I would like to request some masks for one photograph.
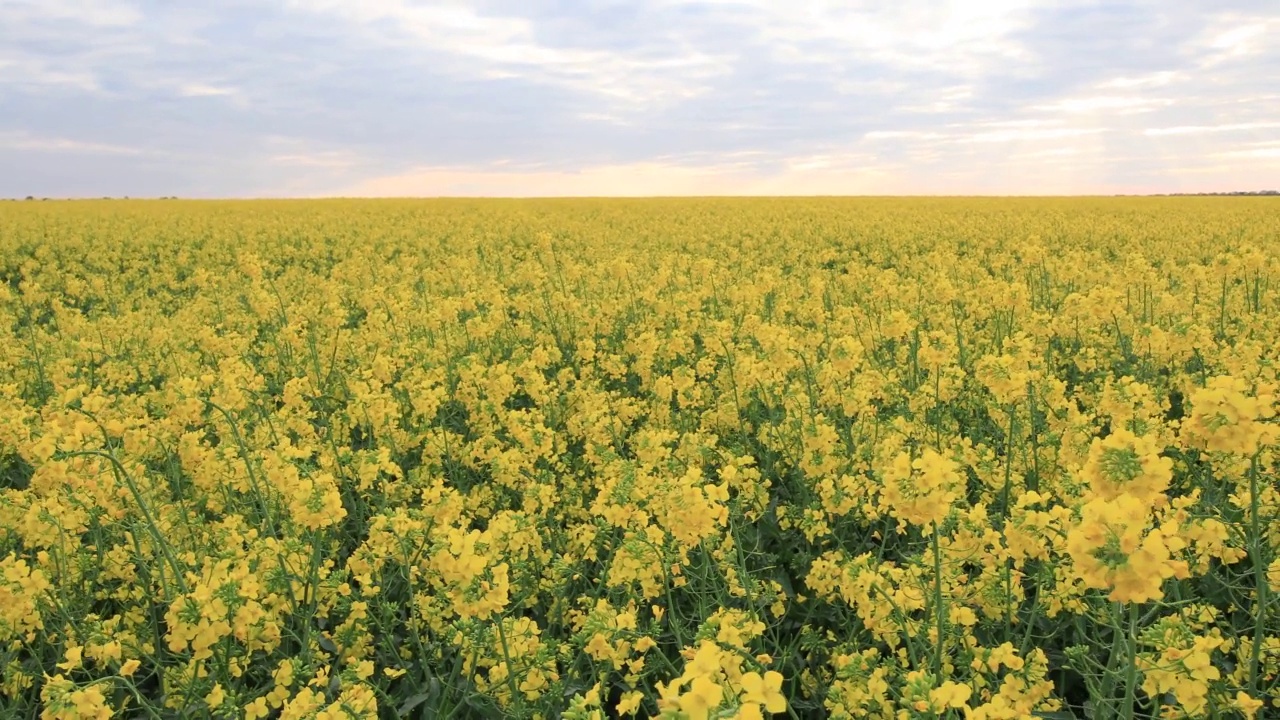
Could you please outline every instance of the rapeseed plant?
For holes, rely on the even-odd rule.
[[[1264,198],[1203,200],[679,200],[22,204],[0,210],[0,713],[17,717],[408,718],[412,717],[925,718],[1256,718],[1280,708],[1279,304],[1274,210]]]

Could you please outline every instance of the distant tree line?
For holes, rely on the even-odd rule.
[[[57,198],[42,197],[38,198],[34,196],[29,195],[22,199],[28,201],[48,201],[52,199],[61,199]],[[160,196],[158,200],[178,200],[179,196]],[[101,200],[111,200],[116,198],[109,196],[103,196]],[[17,198],[0,198],[0,200],[17,200]],[[130,196],[123,196],[118,199],[129,200]],[[66,198],[69,199],[76,199],[74,198]]]
[[[1219,192],[1179,193],[1171,193],[1159,194],[1163,196],[1280,196],[1280,191],[1276,190],[1260,190],[1256,191],[1241,191]]]

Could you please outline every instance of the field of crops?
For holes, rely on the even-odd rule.
[[[1024,718],[1267,717],[1280,712],[1280,421],[1280,200],[1218,199],[825,199],[488,201],[18,202],[0,204],[0,716],[7,718],[600,718]]]

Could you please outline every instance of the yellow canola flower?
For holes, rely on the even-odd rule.
[[[712,679],[702,674],[693,679],[688,690],[679,696],[679,707],[689,720],[707,720],[711,711],[719,706],[723,698],[723,689]]]
[[[1242,716],[1248,720],[1252,720],[1265,703],[1261,700],[1253,698],[1243,691],[1238,691],[1236,695],[1233,699],[1232,706],[1241,712]]]
[[[766,671],[763,676],[756,672],[745,673],[740,680],[742,691],[742,702],[762,707],[770,713],[781,713],[786,711],[787,707],[786,697],[780,692],[784,677],[776,671]]]
[[[1162,498],[1173,477],[1173,460],[1161,455],[1154,439],[1148,436],[1136,436],[1127,429],[1118,428],[1104,439],[1094,439],[1082,474],[1095,497],[1111,500],[1122,494],[1128,494],[1145,503],[1151,504]]]
[[[720,671],[723,663],[724,653],[714,641],[703,640],[686,666],[685,670],[680,679],[681,685],[699,677],[715,677]]]
[[[314,714],[314,720],[376,720],[378,716],[378,707],[377,696],[372,687],[362,683],[346,686],[334,701]]]
[[[957,709],[964,707],[972,694],[972,690],[969,686],[950,681],[945,681],[938,687],[930,691],[930,700],[934,707]]]
[[[636,691],[632,691],[623,694],[615,708],[618,715],[633,715],[638,712],[644,699],[643,693]]]
[[[26,561],[11,553],[0,560],[0,643],[6,643],[19,637],[29,637],[36,631],[44,627],[42,614],[37,599],[52,589],[43,570],[31,567]]]
[[[1230,376],[1217,376],[1209,380],[1205,387],[1197,389],[1191,396],[1192,413],[1182,427],[1182,434],[1193,445],[1215,452],[1225,452],[1248,456],[1256,452],[1262,445],[1275,442],[1280,435],[1280,428],[1270,421],[1276,416],[1276,395],[1272,392],[1255,393],[1245,380]]]
[[[319,473],[311,477],[298,479],[293,485],[289,497],[289,507],[291,516],[300,526],[313,531],[323,529],[339,523],[347,514],[335,479],[330,473]]]
[[[960,495],[962,477],[955,462],[928,447],[915,460],[905,451],[896,454],[887,467],[882,470],[883,483],[879,502],[883,510],[902,521],[924,528],[937,527],[950,513],[953,505]]]
[[[67,648],[64,654],[64,661],[57,664],[56,667],[65,671],[69,672],[81,667],[82,662],[83,650],[83,646],[72,646]]]
[[[1083,506],[1079,523],[1068,532],[1066,546],[1074,564],[1074,571],[1089,587],[1110,591],[1108,598],[1122,603],[1144,602],[1162,597],[1162,583],[1169,578],[1186,576],[1188,569],[1184,561],[1173,559],[1172,554],[1183,549],[1185,544],[1178,535],[1176,525],[1151,528],[1150,506],[1134,496],[1123,494],[1113,499],[1094,499]]]
[[[227,699],[227,696],[224,689],[220,683],[216,683],[213,688],[205,698],[205,701],[208,707],[215,710],[221,707]]]
[[[41,692],[41,699],[44,705],[40,716],[41,720],[106,720],[114,715],[98,682],[80,689],[71,680],[60,674],[51,678],[46,677],[44,687]]]

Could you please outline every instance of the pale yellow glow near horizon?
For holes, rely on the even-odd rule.
[[[376,177],[334,190],[333,195],[352,197],[575,197],[606,196],[629,197],[658,196],[913,195],[1049,195],[1146,194],[1162,192],[1256,190],[1273,189],[1280,184],[1280,158],[1261,153],[1244,173],[1238,161],[1227,163],[1208,158],[1200,165],[1181,169],[1162,182],[1148,186],[1107,184],[1102,171],[1082,172],[1072,166],[1073,155],[1061,155],[1063,167],[1045,163],[1051,157],[1042,152],[1004,171],[979,164],[970,170],[931,174],[899,165],[861,168],[822,167],[820,162],[797,162],[770,174],[749,167],[687,166],[648,162],[590,167],[577,172],[492,168],[428,168],[404,174]],[[1030,165],[1039,162],[1039,171]]]
[[[496,168],[475,170],[443,168],[430,168],[415,172],[366,180],[338,193],[344,195],[365,197],[384,196],[459,196],[542,197],[603,196],[635,197],[640,196],[718,195],[857,194],[871,192],[885,185],[885,174],[871,171],[861,176],[853,174],[835,176],[811,171],[770,176],[758,175],[740,168],[724,167],[690,167],[643,162],[634,164],[599,166],[577,171],[525,171]]]

